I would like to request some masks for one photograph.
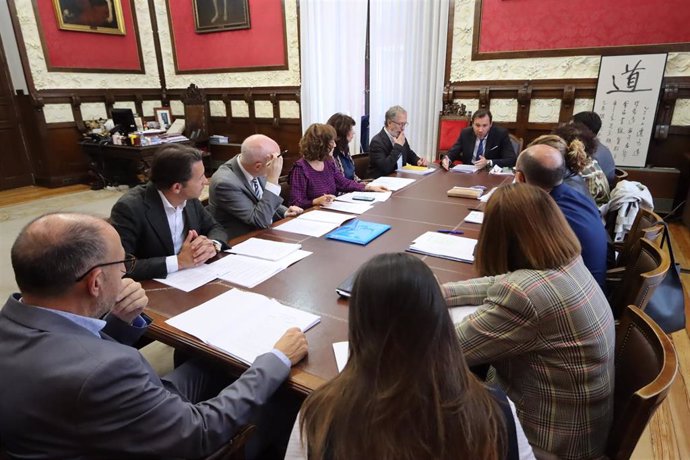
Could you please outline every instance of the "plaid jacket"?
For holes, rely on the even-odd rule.
[[[492,364],[489,380],[504,389],[517,408],[518,417],[531,444],[564,459],[584,459],[603,455],[613,412],[614,356],[615,334],[612,313],[604,295],[579,257],[560,269],[542,271],[522,270],[495,277],[487,277],[444,285],[448,306],[481,305],[479,309],[456,326],[459,337],[469,365]]]

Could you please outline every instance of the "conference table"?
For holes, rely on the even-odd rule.
[[[483,203],[476,199],[448,197],[446,192],[454,186],[483,185],[488,192],[492,187],[512,182],[513,176],[491,175],[486,172],[467,174],[438,170],[424,176],[396,172],[393,176],[413,178],[417,181],[394,193],[387,201],[378,203],[370,210],[358,216],[361,220],[389,224],[392,228],[365,246],[280,231],[273,228],[255,231],[232,240],[234,245],[253,236],[283,242],[300,243],[303,249],[314,253],[251,289],[239,288],[274,298],[286,305],[320,315],[321,322],[306,332],[309,347],[308,356],[291,370],[288,386],[306,395],[338,374],[332,343],[347,340],[348,302],[335,293],[336,287],[370,258],[380,253],[405,251],[412,241],[427,231],[460,230],[464,232],[463,236],[477,239],[481,225],[463,222],[470,209],[481,207]],[[181,350],[218,361],[237,374],[246,369],[247,365],[187,334],[167,324],[166,320],[213,298],[236,286],[226,281],[216,280],[187,293],[152,280],[143,283],[149,298],[147,313],[154,319],[147,333],[149,337]],[[441,258],[416,254],[429,266],[441,282],[469,279],[476,276],[473,265]]]

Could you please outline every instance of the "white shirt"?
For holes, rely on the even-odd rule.
[[[179,270],[177,255],[180,251],[185,240],[184,229],[184,223],[183,210],[186,205],[186,200],[180,206],[174,207],[160,190],[158,190],[168,222],[172,238],[174,251],[174,255],[169,256],[165,258],[167,273],[173,273]]]
[[[281,187],[279,185],[266,181],[264,186],[264,190],[272,193],[277,196],[280,196],[281,191]],[[241,161],[236,162],[239,166],[245,178],[252,188],[253,189],[251,182],[255,177],[246,171],[242,165]],[[261,183],[259,182],[260,195],[262,196],[263,191],[261,188]]]

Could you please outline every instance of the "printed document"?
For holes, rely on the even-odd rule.
[[[262,239],[253,237],[234,246],[228,251],[232,253],[268,260],[276,261],[302,248],[300,244],[280,242]]]
[[[417,179],[382,176],[376,179],[369,184],[374,185],[381,185],[386,187],[390,190],[395,191],[399,190],[413,183]]]
[[[408,249],[408,251],[418,253],[435,256],[452,260],[472,263],[474,260],[474,250],[478,240],[463,237],[435,232],[426,232],[415,239]]]

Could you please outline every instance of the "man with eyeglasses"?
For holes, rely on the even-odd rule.
[[[428,166],[428,160],[418,157],[410,147],[405,135],[405,129],[408,125],[407,118],[407,112],[400,106],[396,105],[388,109],[385,114],[385,124],[381,131],[372,138],[369,147],[369,168],[368,173],[371,178],[377,178],[381,176],[390,174],[408,164],[416,166]]]
[[[456,142],[449,150],[447,155],[442,158],[441,165],[447,171],[454,161],[460,160],[465,164],[473,164],[481,168],[497,166],[504,167],[511,167],[515,165],[516,155],[507,130],[492,123],[492,115],[490,111],[485,109],[479,109],[471,116],[471,126],[462,130]]]
[[[163,278],[171,273],[203,264],[227,246],[228,237],[225,231],[202,205],[199,198],[207,183],[201,153],[193,147],[179,144],[167,144],[157,150],[151,166],[149,183],[132,189],[120,198],[112,208],[110,221],[120,235],[125,250],[139,259],[130,277],[136,280]]]
[[[285,207],[280,195],[281,188],[278,182],[283,166],[283,159],[277,143],[265,135],[251,135],[242,143],[241,153],[225,163],[213,174],[210,182],[208,211],[224,228],[230,239],[257,229],[268,228],[276,220],[301,214],[304,210],[297,206]]]
[[[305,335],[296,328],[287,331],[271,351],[258,357],[250,368],[230,386],[228,376],[192,358],[161,379],[137,350],[129,346],[142,336],[149,322],[142,314],[148,300],[140,284],[122,276],[136,264],[134,258],[126,255],[116,231],[102,219],[87,215],[62,213],[42,216],[28,224],[20,233],[11,249],[12,265],[21,294],[12,294],[0,312],[0,395],[0,437],[5,451],[13,458],[196,458],[208,455],[227,444],[241,426],[250,422],[262,427],[273,427],[282,413],[270,412],[276,391],[289,374],[290,368],[307,354]],[[292,420],[284,420],[285,445],[297,411],[295,407]],[[261,454],[261,446],[254,446],[255,458]]]

